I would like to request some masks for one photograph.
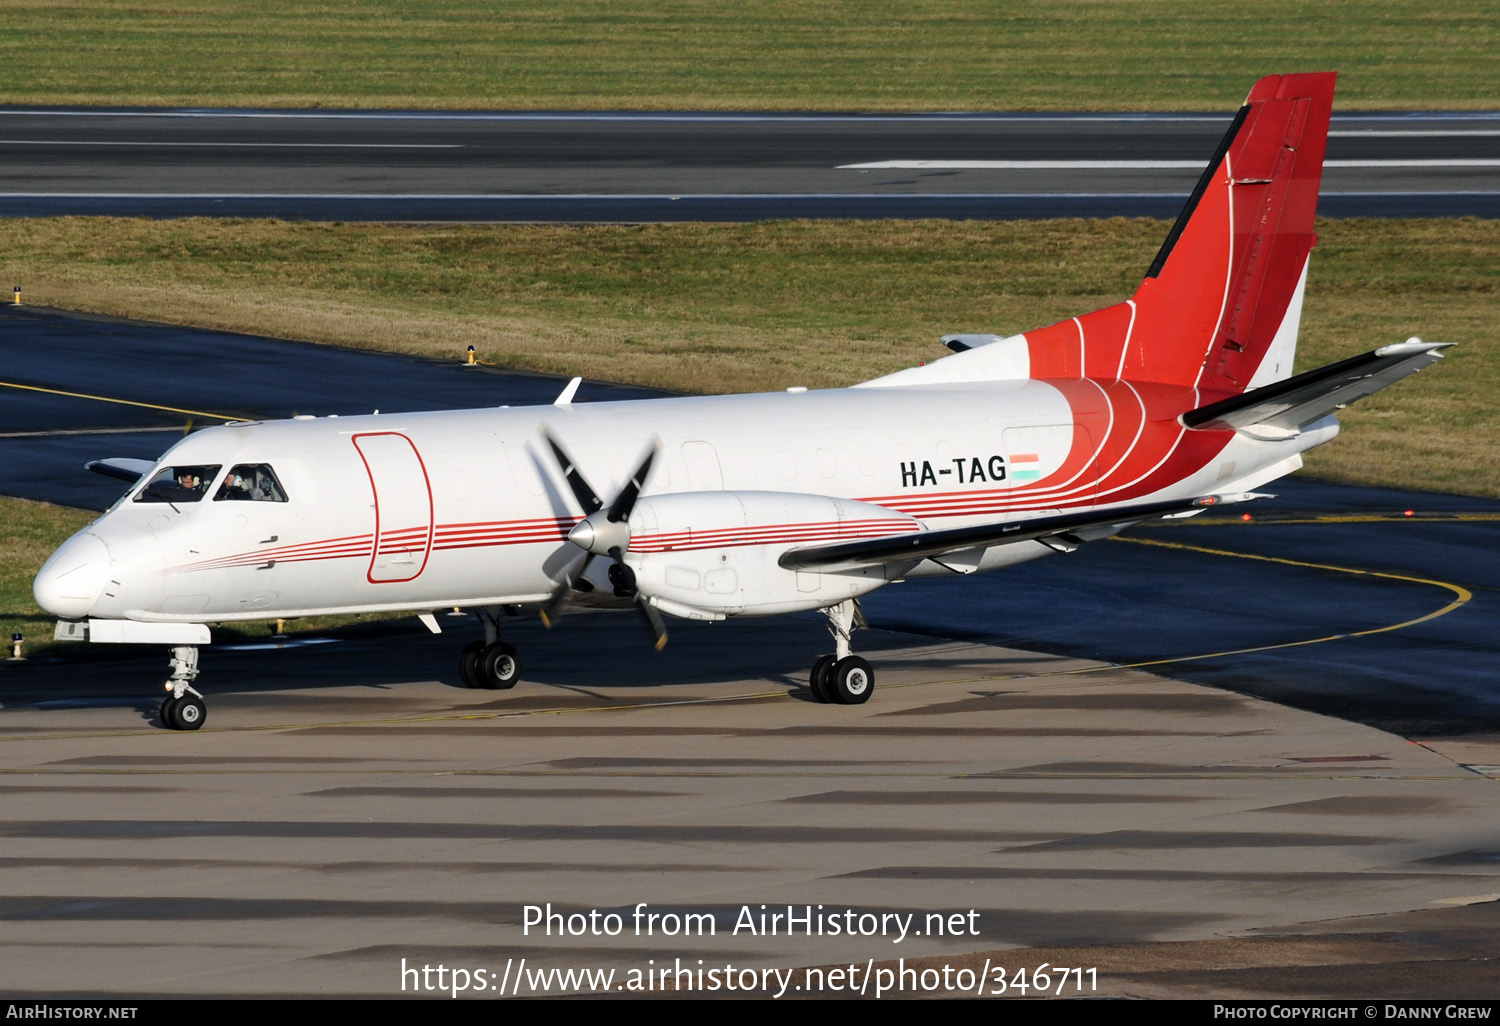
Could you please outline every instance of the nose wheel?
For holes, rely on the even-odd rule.
[[[866,702],[874,691],[874,671],[867,661],[851,653],[849,641],[856,626],[867,626],[855,600],[851,599],[822,610],[829,619],[829,629],[835,640],[836,652],[818,657],[813,665],[809,678],[810,690],[818,703],[854,705]]]
[[[159,713],[162,724],[169,729],[184,731],[200,729],[206,719],[206,704],[201,693],[193,689],[190,682],[198,676],[198,648],[191,646],[176,646],[171,649],[172,678],[165,685],[168,694],[161,704]]]
[[[162,702],[159,712],[163,725],[175,730],[196,730],[206,721],[206,705],[200,697],[189,694],[179,698],[170,695]]]

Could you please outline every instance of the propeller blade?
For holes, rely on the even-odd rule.
[[[604,504],[580,473],[571,457],[554,438],[551,433],[544,430],[543,436],[550,448],[572,492],[586,516],[603,508]]]
[[[544,427],[541,433],[586,517],[569,532],[569,541],[584,550],[583,558],[564,572],[563,579],[539,611],[543,624],[550,628],[558,621],[568,606],[573,591],[590,587],[584,576],[595,554],[607,554],[614,562],[610,569],[610,578],[618,597],[634,597],[636,607],[653,639],[653,647],[660,651],[669,638],[661,615],[636,590],[633,570],[623,561],[631,539],[628,519],[643,490],[660,447],[660,439],[652,438],[630,478],[606,509],[563,446]]]
[[[579,590],[589,566],[594,557],[594,553],[584,553],[581,558],[565,570],[562,581],[557,586],[548,602],[538,610],[539,616],[546,628],[551,629],[561,618],[571,601],[571,595],[575,590]]]
[[[637,608],[641,613],[644,622],[653,637],[653,648],[657,651],[661,651],[668,641],[668,634],[660,613],[642,597],[638,595],[636,601]]]
[[[658,450],[659,442],[654,438],[633,474],[609,507],[607,518],[610,522],[619,523],[627,520],[643,488]]]

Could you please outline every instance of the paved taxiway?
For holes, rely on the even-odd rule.
[[[586,968],[636,970],[675,965],[761,969],[929,958],[925,965],[1096,968],[1100,995],[1493,996],[1500,862],[1492,817],[1500,748],[1479,742],[1414,744],[1369,728],[1199,686],[1060,657],[871,631],[859,637],[881,674],[881,690],[863,707],[815,705],[799,676],[825,641],[809,618],[680,627],[666,657],[650,653],[631,618],[579,613],[548,634],[528,620],[510,633],[536,669],[510,694],[464,691],[448,671],[453,641],[416,630],[289,649],[245,645],[207,657],[212,712],[202,732],[178,735],[152,726],[158,658],[6,669],[0,751],[1,990],[11,994],[398,995],[401,962],[501,973]],[[746,905],[758,917],[760,906],[860,913],[961,913],[977,932],[955,937],[766,936],[733,931]],[[523,906],[551,903],[560,912],[695,914],[713,918],[714,936],[526,936]]]
[[[933,217],[1174,216],[1199,176],[1232,114],[928,114],[900,115],[136,110],[0,109],[0,209],[7,215],[283,216],[297,219],[535,221],[749,220],[776,217]],[[1335,115],[1319,211],[1328,216],[1500,216],[1500,114],[1493,112]]]
[[[453,655],[473,632],[465,617],[434,638],[409,621],[316,643],[263,643],[205,650],[209,726],[188,736],[155,725],[162,654],[81,649],[0,670],[0,835],[2,990],[38,994],[398,994],[400,958],[497,972],[524,956],[533,968],[643,968],[648,958],[772,968],[922,955],[979,970],[986,951],[1015,964],[1098,965],[1102,994],[1494,995],[1500,850],[1490,814],[1500,753],[1493,742],[1498,503],[1293,483],[1253,521],[1152,528],[999,575],[882,590],[866,604],[878,629],[856,637],[881,674],[875,699],[860,708],[813,705],[801,680],[827,637],[814,617],[674,627],[666,652],[650,653],[633,618],[578,613],[549,633],[528,619],[507,630],[526,660],[525,682],[508,694],[459,689]],[[20,308],[0,314],[5,367],[0,444],[8,492],[102,507],[119,488],[80,469],[98,455],[156,455],[202,414],[321,413],[550,401],[560,381],[414,360]],[[979,938],[886,940],[728,936],[742,904],[885,912],[980,911]],[[522,905],[547,903],[577,909],[712,913],[713,939],[522,937]],[[1108,664],[1205,655],[1149,668],[1180,681]],[[1418,743],[1352,721],[1407,725]],[[624,397],[590,384],[584,398]],[[1343,720],[1294,710],[1320,704]]]

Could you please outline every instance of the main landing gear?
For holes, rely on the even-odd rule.
[[[850,638],[854,629],[868,626],[855,598],[821,610],[829,619],[829,630],[835,641],[835,653],[822,655],[814,662],[810,675],[810,685],[815,701],[851,705],[866,703],[874,689],[874,673],[869,662],[851,653]]]
[[[160,706],[160,719],[164,726],[176,730],[195,730],[200,728],[206,719],[206,705],[202,695],[191,687],[191,682],[198,674],[198,649],[193,646],[176,646],[171,649],[172,678],[164,685],[169,693]]]
[[[500,610],[485,609],[478,614],[485,630],[485,639],[474,641],[464,648],[460,656],[460,676],[467,687],[479,689],[504,690],[512,688],[521,679],[522,665],[516,648],[500,640],[498,618]]]

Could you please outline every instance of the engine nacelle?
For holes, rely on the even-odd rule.
[[[867,593],[887,582],[887,570],[880,566],[829,573],[787,570],[777,563],[782,552],[800,545],[903,534],[921,530],[916,520],[905,513],[858,501],[808,494],[750,491],[712,491],[649,496],[638,500],[630,518],[631,538],[626,561],[635,572],[639,592],[669,613],[715,619],[735,615],[769,615],[820,608]]]

